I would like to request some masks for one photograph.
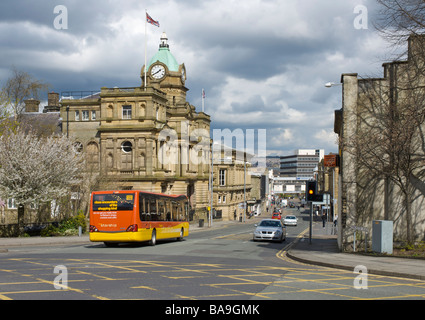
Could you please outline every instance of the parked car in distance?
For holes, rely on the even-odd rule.
[[[256,224],[256,228],[253,235],[253,241],[262,240],[276,241],[281,242],[286,240],[286,227],[282,224],[281,220],[271,219],[263,219],[258,225]]]
[[[276,219],[281,220],[282,218],[280,213],[276,212],[275,211],[272,215],[272,219]]]
[[[285,216],[285,217],[283,221],[283,223],[285,226],[288,225],[296,226],[297,224],[297,217],[293,215],[289,215]]]

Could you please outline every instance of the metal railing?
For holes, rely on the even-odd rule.
[[[65,92],[61,92],[60,99],[61,100],[73,100],[92,99],[98,99],[100,96],[100,91],[63,91]]]

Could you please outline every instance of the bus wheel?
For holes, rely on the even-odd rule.
[[[180,232],[180,236],[176,239],[179,241],[183,241],[184,231],[183,227]]]
[[[151,239],[149,243],[151,246],[155,246],[156,244],[156,230],[153,230],[152,233]]]

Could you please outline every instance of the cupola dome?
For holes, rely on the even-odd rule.
[[[169,48],[167,36],[165,32],[163,32],[160,39],[160,43],[158,52],[151,58],[147,65],[146,71],[147,70],[148,70],[151,65],[158,61],[166,65],[169,71],[178,71],[179,69],[179,65],[177,61],[171,53]]]

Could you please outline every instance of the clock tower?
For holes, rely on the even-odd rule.
[[[159,51],[151,58],[146,67],[146,86],[151,86],[162,91],[167,94],[168,99],[171,103],[173,105],[186,102],[186,93],[189,89],[185,87],[186,75],[186,69],[184,64],[179,64],[170,51],[167,36],[165,32],[163,32],[160,39]],[[143,66],[141,72],[142,86],[145,86],[144,82],[145,76],[144,74],[145,70],[145,66]]]

